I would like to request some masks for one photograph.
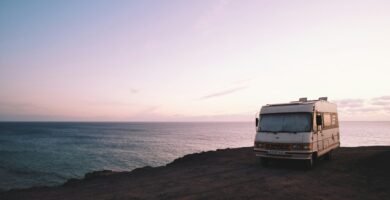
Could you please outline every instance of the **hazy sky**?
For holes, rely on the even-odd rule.
[[[270,0],[266,1],[198,1],[99,1],[95,0],[59,1],[13,1],[0,0],[0,120],[23,120],[152,121],[253,120],[255,114],[263,104],[291,101],[303,97],[315,98],[325,96],[338,103],[341,120],[390,120],[390,1],[355,0],[313,1]]]

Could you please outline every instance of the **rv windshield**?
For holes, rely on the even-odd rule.
[[[262,114],[260,118],[260,120],[259,131],[266,132],[291,132],[295,133],[298,132],[307,132],[311,131],[312,123],[312,117],[311,113],[276,113],[272,114]]]

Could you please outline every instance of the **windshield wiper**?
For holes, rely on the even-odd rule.
[[[296,135],[297,131],[271,131],[269,132],[278,133],[295,133]]]
[[[273,133],[277,133],[279,131],[275,131],[263,130],[258,131],[261,132],[266,132]]]
[[[283,131],[285,130],[279,131],[275,131],[263,130],[258,131],[261,132],[267,132],[276,134],[277,133],[294,133],[295,134],[299,132],[305,132],[303,131]]]

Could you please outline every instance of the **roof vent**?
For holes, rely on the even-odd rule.
[[[322,100],[327,101],[328,99],[328,97],[320,97],[319,100]]]
[[[301,98],[299,98],[299,102],[306,102],[307,100],[307,98],[305,97]]]

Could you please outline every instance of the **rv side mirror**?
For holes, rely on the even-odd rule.
[[[259,119],[257,118],[256,117],[255,123],[256,123],[255,125],[257,128],[258,124]]]
[[[317,115],[316,118],[317,127],[318,126],[322,126],[322,116],[321,115]]]

